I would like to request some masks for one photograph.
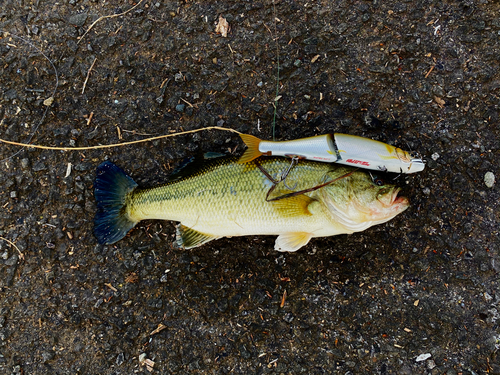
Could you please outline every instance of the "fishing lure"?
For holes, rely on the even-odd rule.
[[[335,133],[294,140],[278,142],[260,140],[254,136],[246,134],[239,134],[248,148],[239,160],[239,163],[246,163],[262,155],[284,156],[292,158],[306,159],[330,163],[336,163],[385,172],[404,173],[408,174],[423,171],[425,164],[419,155],[405,151],[401,149],[385,143],[367,138],[345,134]]]

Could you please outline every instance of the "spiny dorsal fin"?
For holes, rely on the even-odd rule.
[[[176,243],[179,247],[183,248],[188,249],[200,246],[210,241],[215,239],[220,238],[212,235],[202,233],[187,227],[181,224],[179,224],[176,229],[177,229],[176,234]]]
[[[312,233],[302,232],[292,232],[290,233],[285,233],[278,236],[275,243],[275,250],[280,251],[287,251],[292,252],[296,251],[308,243],[312,237]]]
[[[240,136],[247,147],[247,149],[238,161],[239,164],[243,164],[255,159],[262,155],[262,152],[259,151],[259,145],[261,141],[260,139],[254,136],[247,134],[240,134]]]
[[[213,161],[213,160],[227,157],[227,155],[222,153],[214,152],[207,152],[203,154],[199,154],[189,157],[185,157],[179,165],[175,167],[174,171],[170,174],[169,179],[170,182],[179,180],[183,178],[191,176],[199,171]]]

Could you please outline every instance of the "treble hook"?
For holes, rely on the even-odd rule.
[[[287,179],[288,175],[293,167],[298,164],[299,157],[295,156],[293,157],[292,158],[291,163],[289,167],[284,169],[281,174],[280,181],[278,182],[283,182],[285,187],[289,190],[294,190],[297,186],[297,182],[295,183],[293,187],[289,187],[286,182],[286,177]]]

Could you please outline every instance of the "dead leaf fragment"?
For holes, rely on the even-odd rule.
[[[445,105],[445,101],[442,98],[435,96],[434,99],[438,105],[438,106],[443,107]]]
[[[219,18],[218,23],[216,26],[215,32],[218,33],[220,33],[222,37],[226,38],[230,29],[229,23],[227,21],[222,15],[219,15]]]

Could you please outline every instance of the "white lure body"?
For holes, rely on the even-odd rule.
[[[261,155],[294,157],[311,160],[355,166],[362,168],[386,172],[403,173],[409,174],[423,171],[425,164],[421,158],[401,149],[385,143],[362,137],[337,133],[279,142],[264,141],[249,135],[241,135],[248,148],[239,163],[245,163]]]

